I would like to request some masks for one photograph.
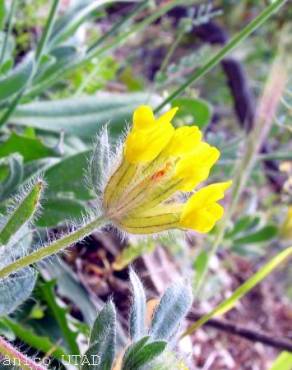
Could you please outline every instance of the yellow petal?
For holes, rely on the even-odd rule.
[[[227,182],[212,184],[201,189],[192,196],[186,203],[182,212],[180,220],[180,226],[184,228],[191,229],[195,230],[202,233],[206,233],[210,231],[214,226],[217,221],[222,218],[224,211],[223,207],[216,202],[224,197],[224,192],[231,186],[232,182],[229,181]]]
[[[176,109],[172,109],[157,120],[155,120],[152,110],[149,106],[139,106],[134,113],[133,119],[134,123],[133,128],[128,135],[125,142],[124,153],[128,162],[133,163],[140,163],[152,161],[166,147],[174,133],[174,129],[170,121],[173,116],[174,116]]]
[[[134,112],[133,117],[133,129],[136,130],[142,130],[152,128],[155,122],[155,118],[151,107],[146,105],[142,105],[137,108]]]
[[[219,159],[220,153],[218,149],[209,145],[208,143],[201,142],[193,152],[184,156],[179,161],[176,166],[175,173],[175,177],[178,178],[183,179],[182,185],[180,186],[180,190],[185,191],[190,191],[194,189],[198,184],[206,179],[209,175],[210,170],[215,163]]]
[[[168,143],[172,136],[174,131],[174,129],[170,123],[169,124],[161,125],[152,130],[148,130],[144,132],[138,131],[134,131],[129,134],[125,142],[125,156],[128,162],[132,163],[136,163],[152,161],[164,148]]]
[[[157,120],[157,121],[159,124],[164,123],[170,123],[174,117],[178,109],[178,107],[174,107],[160,116]]]
[[[187,154],[194,150],[201,140],[202,136],[201,132],[197,126],[184,126],[175,130],[174,134],[172,138],[165,151],[167,155],[174,156],[179,156]]]

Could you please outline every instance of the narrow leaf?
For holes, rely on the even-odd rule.
[[[22,200],[16,207],[13,212],[9,215],[6,222],[2,228],[0,232],[0,245],[6,245],[10,239],[21,227],[29,222],[35,213],[39,205],[40,198],[44,185],[43,180],[38,180],[34,186],[30,189]]]
[[[9,197],[19,185],[23,179],[23,162],[22,157],[17,154],[13,154],[8,157],[0,159],[0,168],[4,171],[2,172],[7,172],[6,176],[0,184],[0,198],[3,200]]]
[[[55,25],[53,29],[51,38],[50,43],[53,44],[59,43],[73,33],[76,29],[83,21],[87,19],[91,12],[97,8],[107,3],[112,2],[112,0],[84,0],[76,3],[78,4],[73,7],[66,12],[63,16],[59,18]]]
[[[235,246],[240,245],[249,244],[260,243],[265,242],[272,239],[276,237],[278,230],[276,226],[272,225],[267,225],[262,228],[254,232],[236,239],[234,239],[233,243]]]
[[[115,355],[116,335],[116,312],[114,304],[111,301],[106,304],[97,317],[92,330],[90,339],[90,343],[89,347],[84,356],[90,363],[82,365],[82,370],[111,370]],[[99,360],[96,364],[92,365],[94,356],[98,356]]]
[[[2,30],[3,26],[4,26],[6,13],[5,0],[0,0],[0,31]]]
[[[133,302],[131,307],[130,320],[130,335],[133,341],[137,341],[138,340],[145,335],[146,331],[146,300],[145,291],[143,286],[139,278],[132,268],[130,271],[130,279],[132,287],[133,293]]]
[[[101,93],[96,96],[66,99],[51,101],[38,101],[31,103],[18,106],[13,117],[13,123],[20,125],[29,126],[40,129],[59,133],[63,131],[66,133],[75,135],[92,140],[92,138],[103,126],[109,122],[109,128],[112,134],[120,133],[132,116],[133,110],[139,105],[147,103],[154,105],[161,100],[156,96],[151,95],[149,101],[149,94],[143,93],[118,94],[114,93],[105,94]]]
[[[67,309],[60,307],[56,301],[54,289],[55,285],[55,281],[50,281],[45,283],[40,286],[40,290],[47,304],[56,320],[57,321],[71,354],[75,355],[79,355],[79,348],[77,344],[77,333],[72,330],[69,325],[69,322],[67,318]]]
[[[184,333],[183,336],[189,335],[203,325],[210,319],[215,316],[224,314],[234,307],[239,300],[244,296],[259,283],[276,268],[283,262],[287,259],[292,255],[292,246],[287,248],[277,255],[271,260],[267,263],[256,273],[237,289],[235,291],[231,296],[220,304],[213,310],[188,328]]]
[[[124,357],[123,361],[122,370],[137,370],[141,369],[157,357],[163,352],[166,347],[167,343],[164,341],[156,341],[146,344],[149,338],[150,337],[145,337],[140,340],[129,347]]]
[[[182,283],[175,283],[167,289],[165,293],[162,297],[160,302],[154,314],[150,334],[153,339],[169,339],[173,335],[174,335],[181,321],[187,313],[192,303],[192,295],[190,287]]]
[[[4,101],[13,95],[19,92],[26,84],[30,78],[33,72],[34,64],[34,60],[31,55],[30,55],[6,76],[0,79],[0,101]]]

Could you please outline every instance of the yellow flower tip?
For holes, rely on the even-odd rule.
[[[175,173],[175,177],[183,180],[180,186],[180,190],[185,191],[192,191],[198,184],[206,179],[209,175],[211,169],[220,157],[220,152],[217,148],[210,145],[204,142],[200,142],[192,152],[182,157],[178,162],[176,166]]]
[[[176,112],[177,108],[172,109],[164,114],[156,121],[153,112],[150,106],[146,106],[142,105],[136,109],[133,116],[133,127],[126,139],[124,149],[125,156],[128,162],[133,164],[149,162],[156,158],[167,145],[172,137],[174,132],[174,128],[170,122]]]
[[[197,147],[202,138],[202,134],[197,126],[184,126],[176,129],[172,138],[169,144],[166,149],[166,154],[170,156],[181,156],[189,153]]]
[[[173,107],[175,108],[172,108],[160,116],[157,120],[157,122],[161,124],[162,123],[168,122],[169,123],[171,122],[177,112],[179,108],[177,107]]]
[[[142,130],[152,128],[153,124],[155,123],[155,119],[154,114],[151,107],[147,105],[141,105],[134,111],[133,118],[133,126],[134,130]]]
[[[210,231],[214,226],[217,221],[221,219],[224,213],[223,207],[216,202],[224,198],[225,191],[232,185],[232,181],[228,181],[226,182],[218,183],[209,185],[201,189],[194,194],[186,203],[181,214],[180,225],[182,228],[191,229],[202,233],[206,233]]]

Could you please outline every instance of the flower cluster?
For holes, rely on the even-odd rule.
[[[133,126],[126,138],[123,148],[123,155],[118,167],[110,177],[104,191],[102,204],[105,216],[122,229],[130,233],[139,234],[149,234],[176,228],[183,229],[192,229],[202,233],[210,231],[218,220],[222,217],[224,210],[218,203],[224,196],[224,191],[230,187],[231,181],[212,184],[202,188],[192,194],[186,202],[183,201],[183,192],[191,192],[203,181],[208,178],[210,170],[220,156],[218,149],[201,140],[203,135],[197,126],[184,126],[175,129],[171,122],[178,108],[173,108],[156,119],[151,108],[147,106],[140,106],[135,111],[133,117]]]

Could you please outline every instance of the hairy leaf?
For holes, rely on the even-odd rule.
[[[149,98],[149,94],[143,93],[127,94],[101,93],[96,96],[92,96],[51,101],[45,101],[35,102],[18,106],[13,117],[13,123],[21,125],[30,126],[47,131],[60,133],[62,130],[66,133],[75,135],[92,140],[92,138],[101,128],[104,124],[109,123],[109,128],[113,134],[120,133],[131,119],[133,110],[139,105],[147,103],[155,106],[158,101],[157,95]]]
[[[125,355],[123,361],[122,370],[137,370],[141,369],[148,364],[157,357],[165,350],[167,343],[164,341],[154,341],[147,344],[149,337],[144,337],[137,342],[130,346]]]
[[[163,339],[167,340],[173,335],[174,335],[181,321],[187,313],[192,303],[192,295],[190,287],[188,285],[181,283],[175,283],[168,288],[162,297],[158,306],[154,314],[150,334],[152,339]]]
[[[8,157],[0,159],[0,169],[3,173],[4,177],[0,185],[0,198],[5,199],[10,196],[23,180],[23,162],[22,157],[17,154],[13,154]]]
[[[146,297],[144,288],[139,278],[132,268],[130,271],[130,279],[132,287],[133,301],[131,306],[130,321],[130,335],[133,341],[137,341],[138,340],[145,335],[146,331]]]
[[[98,355],[99,359],[98,364],[95,365],[85,364],[82,366],[82,370],[111,370],[115,355],[116,335],[116,312],[114,304],[110,300],[104,307],[98,315],[94,324],[91,334],[89,347],[84,356],[90,361],[94,356]]]
[[[10,72],[7,76],[0,78],[0,87],[1,85],[0,94],[0,101],[3,101],[7,99],[22,90],[22,89],[26,84],[30,78],[32,74],[34,66],[34,58],[30,55],[23,60],[17,67]]]
[[[38,208],[40,199],[44,184],[42,180],[38,180],[29,190],[20,202],[16,206],[14,210],[7,216],[5,223],[2,227],[0,233],[0,245],[4,245],[7,244],[11,237],[18,232],[21,227],[29,222],[35,213]]]
[[[0,316],[7,315],[11,313],[29,297],[34,287],[36,281],[37,275],[36,271],[30,268],[26,268],[7,278],[0,280],[0,298],[1,296],[0,305]]]

